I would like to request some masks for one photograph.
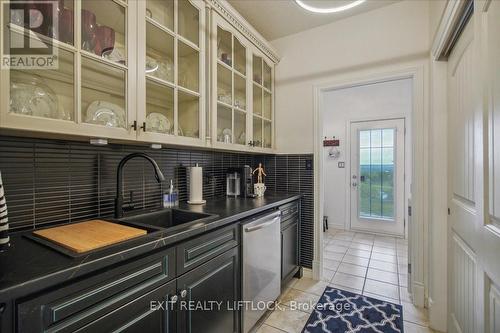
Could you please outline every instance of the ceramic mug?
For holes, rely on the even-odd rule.
[[[263,197],[265,192],[267,188],[265,184],[263,183],[255,183],[254,186],[254,193],[256,196],[257,197]]]

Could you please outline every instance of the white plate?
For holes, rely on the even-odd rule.
[[[109,102],[103,101],[94,101],[88,106],[86,114],[86,122],[88,123],[106,126],[109,127],[126,128],[125,123],[125,111],[119,106],[115,104]]]
[[[157,113],[153,112],[154,113],[151,113],[147,116],[146,121],[148,131],[151,131],[161,133],[165,133],[170,134],[171,132],[171,124],[167,117],[161,113]]]

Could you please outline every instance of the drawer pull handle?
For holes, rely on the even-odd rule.
[[[180,294],[181,297],[184,298],[187,296],[187,290],[182,290]]]
[[[171,304],[175,304],[178,300],[178,296],[177,295],[173,295],[170,299]]]

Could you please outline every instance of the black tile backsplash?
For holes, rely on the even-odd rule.
[[[101,147],[79,142],[24,138],[0,136],[0,169],[4,183],[9,213],[9,222],[11,230],[20,230],[67,222],[89,219],[99,216],[109,216],[113,215],[116,180],[116,169],[119,162],[125,155],[134,152],[144,152],[152,156],[158,163],[168,182],[162,186],[168,186],[170,178],[178,188],[181,202],[188,199],[187,167],[193,166],[197,163],[204,168],[203,196],[208,199],[213,197],[225,195],[225,172],[228,167],[241,166],[247,164],[254,167],[260,162],[265,166],[267,176],[265,180],[268,192],[283,192],[300,193],[304,195],[302,210],[302,238],[301,259],[303,267],[311,267],[313,255],[313,171],[306,168],[306,160],[312,160],[312,154],[296,155],[265,155],[184,148],[167,148],[156,150],[141,146],[113,144]],[[128,203],[131,193],[135,209],[160,207],[162,187],[155,181],[153,168],[146,160],[135,159],[128,162],[124,171],[124,199]]]

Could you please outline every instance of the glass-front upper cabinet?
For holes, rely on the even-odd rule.
[[[205,135],[204,118],[204,35],[203,31],[204,21],[204,6],[202,1],[178,0],[146,0],[138,1],[139,23],[139,35],[145,35],[138,42],[138,84],[139,88],[138,99],[138,116],[139,136],[147,141],[166,142],[190,142],[199,145],[203,140]]]
[[[260,148],[269,149],[273,149],[273,137],[274,133],[273,128],[273,67],[264,60],[263,56],[254,53],[252,56],[252,92],[253,100],[252,129],[253,135],[252,146]]]
[[[135,133],[129,127],[131,122],[135,120],[134,91],[135,86],[130,82],[135,60],[130,44],[136,39],[135,18],[135,2],[115,0],[58,0],[60,1],[13,2],[2,10],[8,10],[10,15],[2,15],[9,21],[4,24],[7,28],[3,30],[5,41],[3,55],[9,55],[11,61],[9,69],[2,68],[2,93],[9,97],[1,101],[2,126],[29,130],[114,138],[135,138]],[[16,61],[22,59],[34,59],[32,64]]]
[[[218,145],[237,145],[235,148],[246,146],[249,140],[247,120],[249,119],[249,106],[248,89],[250,81],[249,77],[248,58],[250,53],[247,40],[222,18],[216,15],[214,21],[213,30],[214,34],[212,60],[214,74],[213,81],[213,102],[212,107],[215,111],[212,118],[212,140]]]

